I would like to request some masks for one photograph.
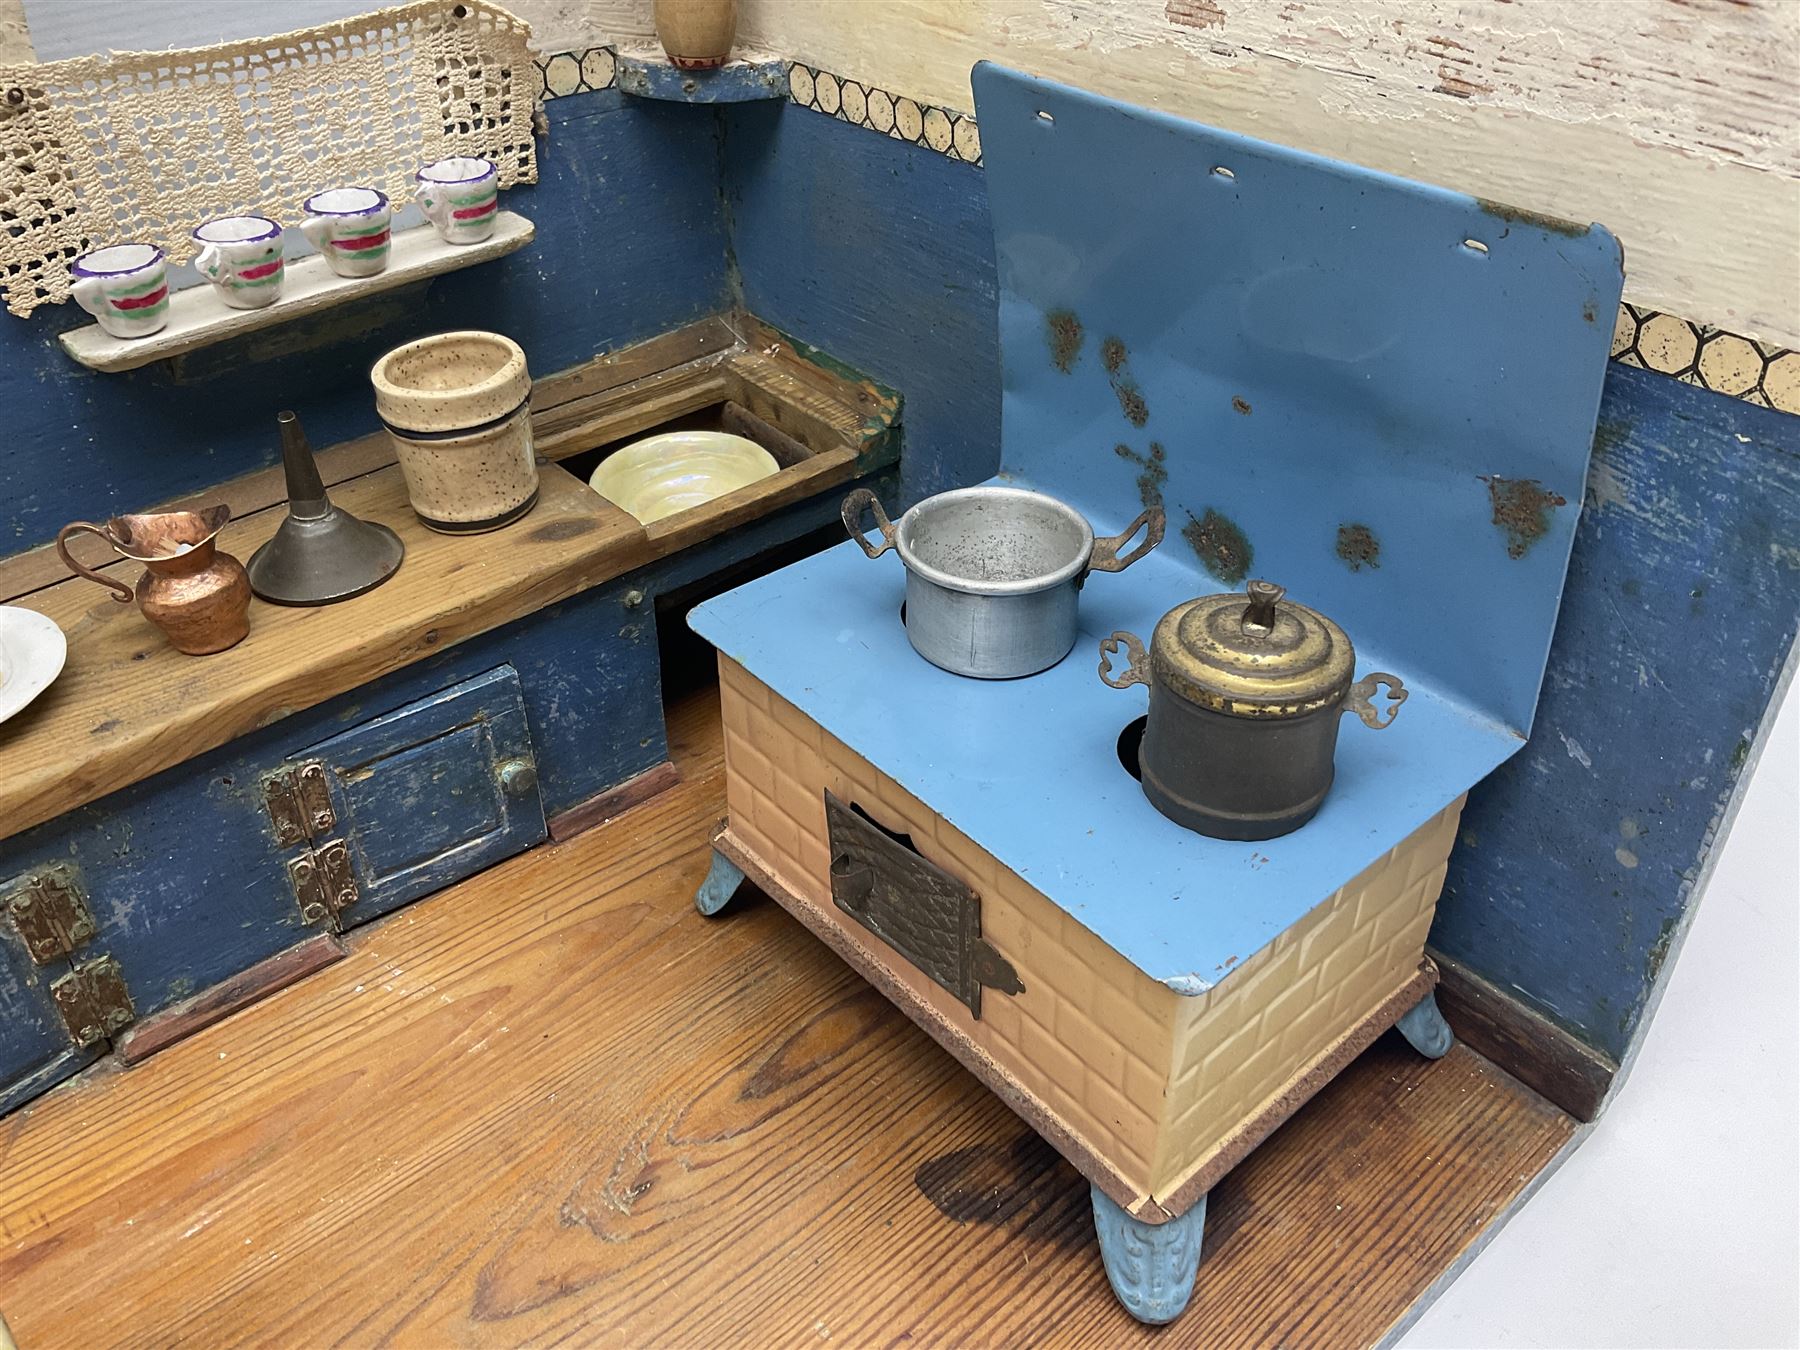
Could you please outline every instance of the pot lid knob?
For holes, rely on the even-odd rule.
[[[1267,636],[1275,627],[1277,606],[1286,594],[1284,587],[1266,580],[1251,580],[1247,588],[1249,604],[1242,617],[1241,624],[1244,632],[1247,636],[1259,638]]]

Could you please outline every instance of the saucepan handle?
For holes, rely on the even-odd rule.
[[[1152,506],[1140,513],[1126,530],[1117,535],[1108,537],[1096,537],[1089,563],[1089,571],[1121,572],[1158,546],[1163,538],[1166,518],[1162,506]],[[1121,555],[1119,550],[1136,535],[1141,528],[1146,531],[1144,540],[1128,553]]]
[[[1399,677],[1383,672],[1371,672],[1355,682],[1347,693],[1343,711],[1355,713],[1367,727],[1380,731],[1391,725],[1409,694]],[[1385,719],[1373,702],[1377,687],[1384,685],[1388,688],[1388,695],[1394,702],[1386,709]]]
[[[1143,645],[1137,635],[1121,630],[1102,640],[1099,673],[1104,683],[1116,689],[1124,689],[1134,684],[1150,685],[1148,658]],[[1128,655],[1128,664],[1123,674],[1115,678],[1112,673],[1109,657],[1119,652],[1122,645]]]
[[[854,491],[845,498],[841,508],[841,518],[849,535],[869,558],[876,558],[896,546],[896,528],[890,520],[876,495],[870,489],[862,488]],[[861,529],[861,517],[865,510],[872,512],[883,543],[878,547],[872,546]]]
[[[109,588],[115,592],[114,599],[127,604],[135,599],[134,591],[119,580],[105,575],[78,562],[68,550],[67,541],[72,535],[83,532],[91,533],[112,544],[112,538],[100,527],[89,522],[77,521],[67,525],[60,530],[55,543],[56,550],[60,558],[71,571]]]

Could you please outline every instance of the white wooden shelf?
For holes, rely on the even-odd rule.
[[[60,343],[82,365],[102,372],[122,372],[179,355],[431,277],[471,266],[514,252],[532,240],[536,230],[531,221],[515,213],[500,211],[493,234],[479,243],[460,245],[444,243],[430,225],[394,232],[388,268],[367,278],[343,278],[331,272],[323,256],[314,255],[288,262],[282,298],[263,310],[229,309],[205,282],[171,294],[168,325],[148,337],[123,339],[108,335],[97,323],[61,334]]]

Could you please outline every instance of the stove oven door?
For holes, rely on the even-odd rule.
[[[968,1007],[979,1020],[983,987],[1013,995],[1024,989],[1010,963],[981,936],[980,899],[972,889],[922,856],[908,837],[880,827],[861,807],[846,803],[827,790],[824,798],[831,856],[830,877],[834,903]]]

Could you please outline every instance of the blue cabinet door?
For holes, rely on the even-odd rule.
[[[329,835],[346,843],[359,896],[337,916],[340,927],[357,926],[538,843],[546,836],[545,818],[518,674],[505,664],[297,752],[292,760],[321,762],[326,770],[337,823]]]

